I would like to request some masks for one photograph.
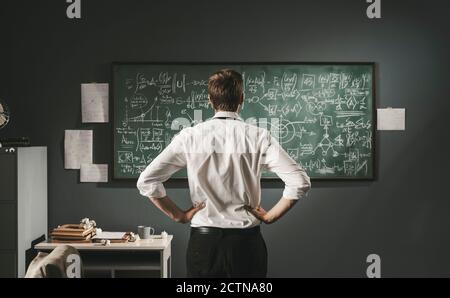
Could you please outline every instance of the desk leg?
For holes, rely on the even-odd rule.
[[[166,258],[165,252],[164,250],[160,252],[160,276],[161,278],[165,278],[167,277],[167,273]]]
[[[163,278],[167,278],[171,276],[171,249],[169,245],[167,248],[162,251],[161,250],[160,261],[160,269],[161,269],[160,273],[161,273],[160,277]]]
[[[171,278],[171,259],[172,261],[171,256],[169,256],[168,261],[168,278]]]

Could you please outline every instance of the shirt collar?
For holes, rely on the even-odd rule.
[[[213,117],[213,118],[217,118],[222,117],[231,118],[235,119],[242,120],[239,115],[239,114],[235,112],[225,111],[219,111],[218,113],[217,111]]]

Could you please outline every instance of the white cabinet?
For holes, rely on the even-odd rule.
[[[0,236],[0,277],[23,277],[25,274],[25,251],[31,247],[31,242],[43,234],[47,234],[47,147],[21,147],[19,148],[0,148]]]

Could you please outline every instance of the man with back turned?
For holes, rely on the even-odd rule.
[[[147,167],[140,175],[137,186],[143,196],[150,198],[151,202],[169,217],[180,223],[190,223],[191,231],[186,260],[188,277],[265,277],[267,272],[267,249],[260,231],[260,223],[274,223],[295,205],[298,200],[305,197],[311,186],[309,177],[286,152],[268,130],[243,122],[238,113],[244,101],[242,75],[233,70],[224,69],[212,74],[208,81],[208,99],[215,112],[214,117],[193,127],[184,128],[172,141]],[[174,172],[186,167],[187,169],[190,192],[193,207],[185,211],[181,210],[166,194],[163,184]],[[266,170],[273,172],[285,183],[283,194],[279,201],[267,213],[261,206],[261,173]]]

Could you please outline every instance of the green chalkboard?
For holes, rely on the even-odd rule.
[[[217,64],[205,63],[113,63],[114,145],[114,178],[137,178],[145,168],[165,147],[179,130],[186,126],[194,125],[213,116],[213,112],[207,103],[207,78],[215,71],[222,68],[232,68],[242,73],[244,78],[244,103],[240,115],[246,121],[268,129],[277,136],[282,146],[307,172],[311,178],[328,179],[374,179],[374,63],[248,63]],[[173,177],[186,178],[185,170],[176,173]],[[271,173],[263,173],[264,178],[277,177]]]

